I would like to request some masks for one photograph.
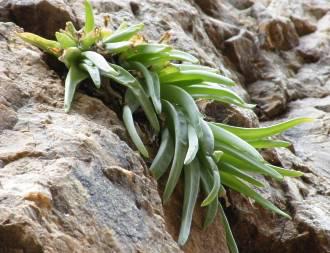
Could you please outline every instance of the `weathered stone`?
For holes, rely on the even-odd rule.
[[[60,29],[60,28],[64,28],[67,21],[75,21],[73,13],[70,7],[62,0],[54,0],[50,1],[44,0],[27,0],[23,1],[19,0],[2,0],[0,3],[0,10],[6,11],[6,19],[9,19],[25,29],[26,31],[36,33],[40,35],[44,36],[48,38],[54,38],[54,33]]]
[[[286,108],[287,100],[286,96],[286,92],[281,81],[282,80],[265,81],[258,81],[254,83],[249,85],[247,89],[251,97],[253,102],[257,103],[259,107],[259,114],[265,118],[272,118],[282,113]]]
[[[253,34],[245,30],[241,30],[240,33],[226,40],[225,43],[224,53],[245,77],[246,79],[245,81],[248,83],[258,80],[261,76],[260,70],[263,70],[260,67],[261,57],[259,48],[256,44]]]
[[[229,106],[222,103],[213,102],[207,101],[199,101],[198,103],[199,107],[207,116],[211,120],[217,122],[222,122],[231,125],[246,127],[258,127],[258,119],[253,111],[235,106],[233,105]]]
[[[290,17],[293,23],[294,23],[295,29],[300,37],[301,36],[302,36],[315,32],[317,28],[316,25],[312,24],[308,19],[305,19],[300,17],[294,16],[292,16]]]
[[[290,19],[282,17],[278,17],[270,20],[266,20],[259,24],[260,33],[259,33],[262,46],[267,49],[275,49],[288,50],[293,48],[299,44],[298,35],[295,29],[294,25]]]

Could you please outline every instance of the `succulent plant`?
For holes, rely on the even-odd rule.
[[[205,197],[200,206],[206,207],[205,227],[212,223],[219,211],[224,225],[229,249],[233,253],[238,252],[237,247],[219,199],[225,192],[225,187],[238,192],[276,213],[289,218],[290,216],[275,206],[256,191],[254,187],[264,187],[263,183],[254,178],[253,175],[261,174],[281,181],[284,176],[295,177],[301,176],[302,172],[276,167],[266,162],[256,149],[279,147],[288,147],[290,143],[283,141],[269,138],[301,123],[312,121],[308,118],[298,118],[272,126],[260,128],[242,128],[219,123],[206,121],[195,103],[195,99],[206,99],[234,105],[245,108],[253,108],[253,105],[247,103],[228,87],[235,85],[234,81],[220,74],[219,70],[198,64],[199,60],[191,54],[178,50],[166,43],[166,34],[160,42],[148,42],[139,33],[143,28],[143,24],[129,25],[124,22],[114,32],[106,27],[97,27],[94,22],[92,7],[89,0],[85,0],[85,26],[78,31],[71,22],[67,22],[66,27],[55,34],[56,40],[48,40],[31,33],[19,33],[21,38],[57,58],[64,63],[69,70],[65,82],[64,111],[69,112],[78,85],[84,80],[90,78],[97,89],[102,85],[102,78],[107,78],[126,87],[122,117],[128,133],[139,152],[145,157],[149,157],[149,152],[138,134],[133,116],[137,109],[142,108],[148,121],[156,134],[160,133],[160,147],[150,167],[151,173],[159,180],[169,169],[169,173],[163,196],[164,203],[169,200],[182,174],[184,182],[184,196],[181,225],[178,243],[183,246],[188,240],[195,205],[201,188]]]

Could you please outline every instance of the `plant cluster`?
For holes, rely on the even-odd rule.
[[[126,87],[122,117],[130,137],[141,154],[145,157],[149,156],[148,151],[141,139],[135,126],[133,116],[134,112],[141,107],[155,133],[161,133],[159,149],[149,169],[158,180],[169,170],[167,182],[163,194],[164,203],[169,200],[182,174],[184,178],[184,196],[181,225],[178,243],[184,246],[189,236],[193,213],[200,189],[204,192],[205,198],[201,204],[206,210],[204,226],[208,226],[215,218],[219,210],[225,228],[228,245],[232,253],[239,252],[218,197],[225,195],[225,186],[254,200],[262,206],[285,217],[289,216],[259,194],[254,187],[264,187],[263,183],[254,178],[253,175],[260,174],[279,180],[286,176],[294,177],[301,176],[302,172],[276,167],[266,162],[256,149],[289,146],[288,142],[269,138],[301,123],[311,121],[307,118],[298,118],[269,127],[259,128],[242,128],[206,121],[195,103],[195,99],[207,99],[251,109],[253,105],[248,104],[228,87],[236,84],[232,80],[220,74],[218,70],[200,64],[197,58],[192,55],[174,48],[167,43],[167,34],[158,42],[147,42],[138,32],[143,29],[143,24],[129,26],[124,22],[114,31],[105,27],[95,27],[92,7],[89,0],[85,0],[85,26],[78,31],[71,22],[67,23],[65,29],[55,33],[56,40],[48,40],[31,33],[20,33],[19,36],[24,40],[55,56],[66,65],[69,70],[65,82],[64,110],[68,113],[78,84],[89,77],[97,88],[101,88],[102,78],[107,78]]]

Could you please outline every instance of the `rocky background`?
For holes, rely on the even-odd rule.
[[[147,164],[129,144],[125,131],[113,105],[103,93],[93,97],[83,89],[77,94],[72,111],[68,114],[63,113],[63,71],[37,49],[22,42],[14,33],[22,29],[51,38],[69,19],[79,26],[84,22],[82,0],[0,0],[0,252],[17,253],[54,252],[147,252],[228,252],[220,219],[206,230],[201,229],[203,211],[196,211],[189,243],[181,250],[176,243],[180,219],[182,194],[179,188],[171,202],[163,207],[156,182],[148,173]],[[199,105],[208,117],[234,125],[253,126],[268,124],[299,116],[315,117],[315,122],[297,127],[281,136],[294,144],[289,150],[264,151],[264,156],[275,164],[306,172],[300,179],[286,179],[281,183],[263,179],[268,187],[261,193],[293,216],[292,220],[283,219],[259,207],[237,194],[229,192],[226,211],[242,253],[310,253],[330,253],[330,25],[330,2],[326,0],[155,0],[93,0],[98,23],[102,23],[104,15],[111,15],[114,28],[123,20],[135,23],[143,21],[146,25],[145,34],[150,39],[158,39],[163,32],[171,31],[173,45],[197,55],[203,63],[220,69],[240,85],[235,90],[249,101],[259,104],[255,112],[203,101]]]

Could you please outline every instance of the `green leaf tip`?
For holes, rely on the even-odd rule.
[[[27,32],[23,32],[21,33],[16,33],[18,36],[26,42],[37,47],[46,52],[56,56],[60,56],[61,50],[61,46],[59,42],[53,40],[49,40],[35,34]]]
[[[85,9],[85,24],[84,29],[85,33],[87,33],[91,32],[94,28],[95,24],[94,23],[94,16],[92,6],[90,0],[86,0],[84,1]]]

